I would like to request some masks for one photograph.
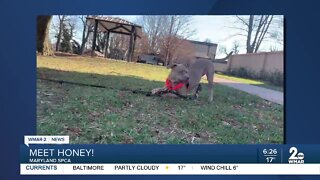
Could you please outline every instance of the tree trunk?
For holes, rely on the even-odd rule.
[[[268,14],[267,16],[262,15],[260,18],[260,19],[256,32],[252,45],[253,49],[257,50],[255,49],[258,38],[259,33],[260,34],[261,29],[264,25],[265,24],[265,20],[269,19],[268,18]]]
[[[246,41],[247,49],[247,53],[252,53],[253,51],[253,47],[251,45],[251,37],[253,29],[253,25],[254,15],[250,15],[249,19],[248,30],[247,43]]]
[[[170,63],[170,55],[171,41],[174,22],[175,18],[174,20],[174,16],[171,16],[171,18],[169,32],[166,44],[165,59],[166,66],[168,66]]]
[[[65,16],[63,15],[62,17],[58,16],[59,18],[59,29],[57,37],[56,50],[57,51],[59,51],[59,47],[61,39],[63,27],[64,25],[64,20]]]
[[[271,15],[271,17],[268,23],[267,20],[269,19],[266,19],[266,25],[265,23],[266,27],[265,25],[266,28],[263,28],[263,29],[257,43],[256,47],[255,52],[257,52],[263,40],[266,33],[267,32],[270,25],[272,21],[273,17],[273,15]]]
[[[59,47],[61,39],[61,36],[62,32],[61,34],[62,30],[62,25],[60,25],[59,31],[57,37],[56,50],[57,51],[59,51]]]
[[[43,55],[48,56],[54,55],[53,54],[53,53],[50,41],[49,40],[49,28],[52,17],[53,16],[38,16],[37,19],[37,51]]]
[[[82,40],[80,51],[80,55],[82,55],[84,51],[86,43],[88,40],[90,33],[90,32],[89,28],[88,28],[85,36],[83,36],[84,38]]]
[[[92,33],[92,27],[88,24],[87,23],[86,18],[85,20],[85,16],[83,16],[80,18],[83,24],[82,40],[79,54],[82,55],[84,51],[86,43],[88,40],[90,33],[91,31]]]

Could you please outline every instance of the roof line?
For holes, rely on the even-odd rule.
[[[117,17],[105,16],[87,16],[86,19],[92,19],[100,21],[108,22],[112,23],[125,25],[134,26],[141,28],[143,27],[141,26],[131,22]],[[119,21],[123,21],[124,22],[120,22],[104,19],[105,18],[115,19]]]
[[[187,40],[191,42],[191,43],[200,44],[211,46],[216,46],[219,44],[207,42],[196,41],[194,40]]]

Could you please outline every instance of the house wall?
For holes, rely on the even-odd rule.
[[[284,59],[282,50],[281,52],[280,52],[272,52],[254,53],[248,54],[234,55],[230,57],[227,64],[218,63],[214,63],[215,65],[215,69],[216,71],[225,72],[229,70],[241,68],[241,67],[247,69],[245,70],[252,71],[258,73],[262,71],[268,72],[271,73],[277,71],[284,73]]]
[[[227,64],[219,63],[213,63],[214,65],[214,70],[217,72],[227,72],[228,70],[228,65]]]
[[[197,44],[193,43],[195,51],[195,55],[196,57],[209,58],[214,59],[215,57],[217,46],[209,46],[201,44]],[[209,49],[209,55],[208,52],[208,47]]]

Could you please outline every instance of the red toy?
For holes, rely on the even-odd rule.
[[[182,88],[184,85],[183,83],[180,83],[174,86],[174,84],[168,79],[166,79],[165,85],[168,90],[171,90],[176,91]]]

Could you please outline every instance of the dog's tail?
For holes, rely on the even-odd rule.
[[[212,62],[223,63],[227,63],[227,61],[226,60],[230,58],[230,57],[233,53],[233,51],[231,51],[225,58],[217,59],[213,59]]]

